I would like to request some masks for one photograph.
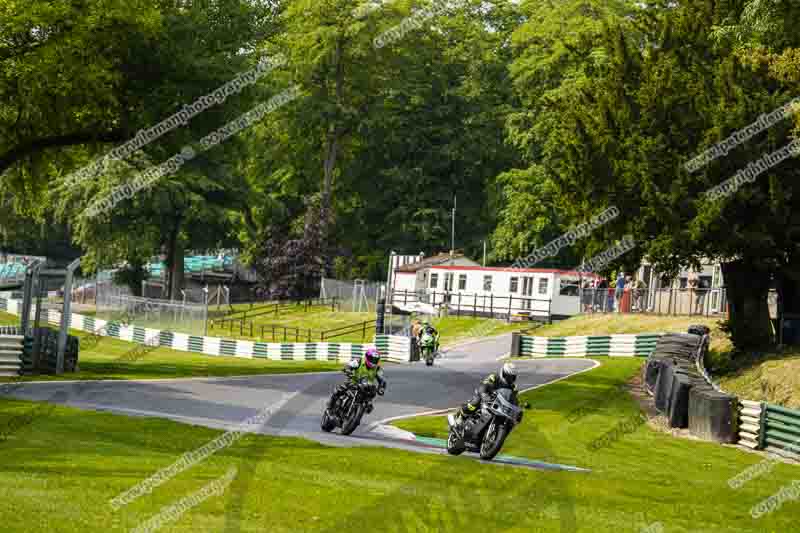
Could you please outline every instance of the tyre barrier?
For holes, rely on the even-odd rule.
[[[691,326],[686,334],[666,334],[660,337],[654,352],[649,358],[643,370],[643,381],[646,389],[653,397],[656,409],[666,417],[670,428],[687,428],[695,437],[718,442],[735,442],[737,438],[738,420],[737,399],[716,389],[705,371],[704,362],[710,341],[709,329],[704,326]]]
[[[39,328],[24,337],[21,374],[37,374],[41,373],[56,374],[59,331],[49,328]],[[78,367],[79,341],[77,337],[68,335],[64,355],[64,372],[72,373],[77,371]],[[35,341],[34,336],[39,336],[39,354],[38,365],[34,365],[33,354]]]

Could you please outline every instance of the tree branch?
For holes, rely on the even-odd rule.
[[[120,129],[103,132],[91,131],[80,132],[63,135],[57,135],[38,139],[24,143],[0,155],[0,175],[18,161],[27,156],[52,148],[58,148],[98,142],[120,142],[125,140],[125,133]]]

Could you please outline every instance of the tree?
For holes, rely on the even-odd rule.
[[[624,17],[606,17],[591,31],[578,32],[576,39],[592,35],[583,48],[564,46],[584,62],[542,101],[545,111],[532,126],[519,129],[541,147],[541,164],[550,169],[563,195],[580,212],[593,203],[618,205],[624,215],[592,236],[594,247],[610,236],[632,233],[641,246],[625,258],[632,264],[645,254],[669,272],[684,264],[696,265],[703,258],[722,260],[731,306],[731,334],[736,347],[762,346],[771,339],[766,294],[771,278],[796,262],[799,211],[792,189],[798,168],[796,161],[785,161],[733,195],[715,202],[702,193],[732,176],[751,161],[791,141],[790,123],[784,122],[738,146],[735,150],[693,173],[683,166],[692,157],[787,101],[787,87],[778,80],[764,77],[764,72],[745,63],[730,47],[717,45],[712,39],[713,26],[741,12],[741,2],[720,4],[710,1],[679,5],[654,2]],[[530,90],[535,78],[528,69],[532,66],[553,64],[549,47],[540,52],[531,41],[522,51],[525,63],[516,63],[518,88]]]

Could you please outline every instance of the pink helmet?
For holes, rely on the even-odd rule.
[[[373,348],[368,348],[365,354],[365,362],[367,368],[371,369],[379,365],[381,357],[377,349]]]

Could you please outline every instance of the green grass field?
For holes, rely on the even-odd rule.
[[[639,532],[649,524],[662,523],[664,532],[793,532],[800,514],[797,502],[786,502],[780,510],[758,520],[749,517],[749,509],[800,475],[800,467],[782,464],[736,491],[726,481],[762,458],[715,444],[677,439],[643,426],[607,448],[591,453],[585,445],[615,426],[620,418],[637,413],[636,403],[624,397],[609,398],[610,391],[638,371],[640,359],[601,359],[603,367],[526,394],[533,407],[502,453],[591,468],[591,473],[551,472],[484,464],[465,457],[456,458],[376,448],[331,448],[300,439],[248,435],[114,513],[108,501],[221,434],[217,431],[149,418],[131,418],[59,407],[43,411],[34,421],[5,436],[0,457],[0,516],[3,532],[41,531],[92,532],[130,530],[176,501],[194,493],[235,467],[236,479],[221,493],[190,509],[161,530],[169,532],[216,531],[326,532],[330,531],[445,532],[481,531],[550,532]],[[0,401],[0,427],[9,427],[9,421],[23,419],[37,407],[30,402]],[[444,419],[437,417],[407,421],[398,425],[431,436],[444,436]],[[602,407],[600,412],[571,425],[565,418],[570,410],[585,403]]]
[[[79,357],[79,372],[66,374],[59,376],[36,376],[13,379],[30,380],[53,379],[140,379],[194,377],[212,377],[338,370],[342,364],[336,363],[309,361],[288,362],[238,358],[206,356],[160,347],[134,361],[121,359],[138,345],[132,343],[102,336],[97,344],[86,340],[91,336],[84,332],[72,330],[71,334],[77,336],[88,349],[82,348]],[[0,312],[0,324],[18,324],[18,317]],[[11,378],[0,378],[0,382],[9,380]]]

